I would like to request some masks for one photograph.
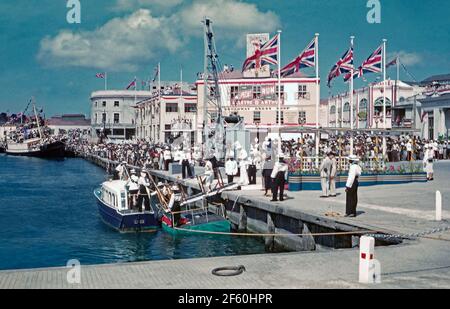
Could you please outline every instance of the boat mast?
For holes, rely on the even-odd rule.
[[[33,110],[35,115],[35,119],[37,123],[39,136],[42,141],[42,134],[40,125],[36,109],[34,97],[32,97]]]
[[[225,146],[224,122],[223,115],[220,89],[219,80],[219,72],[220,64],[215,42],[215,38],[212,26],[212,22],[209,18],[205,17],[203,21],[204,27],[204,54],[204,71],[203,79],[204,83],[203,114],[203,143],[206,145],[213,143],[220,156],[224,156],[223,150]],[[209,137],[212,132],[212,127],[215,122],[214,133],[214,138]],[[208,156],[211,149],[206,148],[206,156]]]

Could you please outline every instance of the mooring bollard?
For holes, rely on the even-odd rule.
[[[362,236],[360,239],[360,245],[359,268],[359,283],[381,283],[381,266],[379,262],[374,259],[374,255],[375,239],[372,237]]]
[[[436,192],[436,221],[441,221],[442,219],[442,196],[440,191],[438,189]]]

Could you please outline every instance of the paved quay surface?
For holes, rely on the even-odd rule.
[[[0,272],[0,288],[190,288],[205,288],[209,289],[226,288],[450,288],[450,230],[442,233],[430,235],[433,239],[423,238],[405,242],[399,246],[379,247],[375,248],[375,258],[380,261],[382,270],[382,283],[375,285],[363,285],[358,283],[358,249],[332,250],[313,252],[273,254],[164,261],[158,261],[124,264],[81,266],[81,284],[70,285],[66,279],[68,268],[62,268]],[[412,233],[419,232],[439,226],[448,226],[450,217],[449,209],[450,201],[450,162],[437,162],[435,166],[435,182],[397,185],[388,185],[360,188],[360,215],[355,218],[335,218],[343,222],[401,233]],[[296,197],[280,204],[286,207],[296,207],[304,211],[321,215],[330,210],[343,214],[345,207],[345,194],[341,188],[336,199],[319,199],[320,192],[309,192],[287,193],[291,197]],[[244,265],[248,271],[238,277],[216,277],[211,274],[211,270],[216,267]],[[438,223],[434,221],[435,190],[440,190],[443,195],[444,222]],[[237,194],[266,199],[259,190],[245,190]]]
[[[378,247],[375,252],[375,258],[381,262],[382,272],[382,285],[363,285],[358,283],[358,250],[339,250],[324,252],[271,254],[247,256],[224,257],[170,261],[160,261],[125,264],[81,266],[81,284],[68,284],[66,279],[68,268],[0,272],[0,288],[125,288],[129,289],[144,288],[191,289],[204,288],[208,289],[227,288],[347,288],[450,288],[450,243],[426,239],[416,243],[391,247]],[[248,271],[238,277],[216,277],[211,274],[211,270],[219,266],[244,265]],[[450,232],[440,236],[450,239]]]

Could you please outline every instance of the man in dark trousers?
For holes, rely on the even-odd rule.
[[[148,178],[147,177],[147,170],[143,169],[140,176],[138,180],[139,190],[138,199],[137,204],[139,212],[142,212],[143,209],[142,206],[143,201],[145,206],[144,205],[145,210],[150,210],[150,200],[147,189],[150,187],[150,183]]]
[[[274,163],[271,158],[270,156],[267,156],[263,164],[263,169],[262,174],[265,192],[264,196],[268,196],[269,194],[269,190],[272,190],[273,185],[272,184],[272,180],[271,175],[274,167]]]
[[[278,201],[278,192],[279,194],[279,200],[282,201],[284,200],[284,188],[286,183],[288,172],[288,167],[286,163],[284,161],[284,155],[280,153],[279,158],[279,162],[276,162],[273,170],[271,176],[273,184],[273,197],[271,201],[276,202],[274,201]]]
[[[358,165],[359,161],[358,157],[352,154],[349,158],[349,163],[350,165],[348,179],[346,185],[346,217],[356,217],[356,211],[358,200],[358,195],[359,177],[361,176],[362,170],[360,166]]]

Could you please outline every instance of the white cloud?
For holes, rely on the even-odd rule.
[[[141,63],[151,60],[155,60],[169,53],[173,54],[194,37],[200,45],[204,42],[197,39],[202,35],[202,27],[201,22],[206,15],[213,20],[217,38],[234,43],[244,43],[246,33],[263,32],[275,32],[279,25],[279,17],[272,12],[261,12],[255,4],[250,4],[237,0],[194,0],[193,2],[180,8],[167,16],[154,16],[149,9],[140,9],[129,15],[112,19],[99,28],[91,31],[78,31],[63,30],[53,37],[47,36],[41,41],[40,50],[37,57],[43,64],[51,66],[64,66],[85,67],[115,71],[135,71]],[[166,1],[166,5],[176,5],[180,0],[119,0],[118,4],[127,5],[138,1],[142,3],[162,3]]]
[[[184,25],[183,29],[185,33],[194,33],[201,35],[200,21],[206,16],[212,20],[214,28],[220,30],[220,34],[225,36],[229,39],[245,40],[245,33],[264,32],[275,32],[281,24],[277,15],[271,11],[265,12],[261,12],[256,5],[234,0],[196,0],[191,5],[184,8],[174,17],[178,19],[178,22]]]
[[[166,17],[154,18],[149,10],[141,9],[123,18],[114,18],[101,27],[93,31],[72,32],[68,30],[64,30],[54,37],[45,37],[41,42],[38,58],[42,63],[52,66],[66,66],[89,67],[114,71],[133,71],[137,69],[137,65],[140,61],[152,59],[161,51],[173,52],[181,46],[181,42],[171,29],[164,26],[168,23]]]
[[[116,3],[113,8],[115,10],[124,11],[128,11],[137,9],[142,8],[148,8],[153,9],[157,8],[166,9],[175,7],[181,4],[184,0],[116,0]]]
[[[411,52],[401,51],[396,52],[388,53],[388,57],[387,61],[389,61],[394,58],[398,56],[400,58],[400,62],[407,66],[413,66],[421,62],[422,61],[422,57],[420,54]]]

